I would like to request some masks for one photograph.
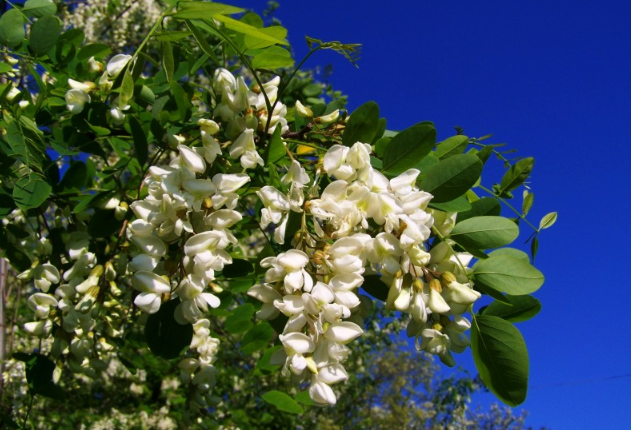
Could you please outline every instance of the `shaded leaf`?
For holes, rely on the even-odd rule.
[[[45,16],[38,19],[32,26],[29,37],[29,42],[31,50],[38,56],[47,54],[55,45],[60,34],[61,25],[58,19],[53,16]]]
[[[286,154],[285,146],[282,140],[281,135],[281,127],[276,127],[267,147],[265,151],[264,158],[266,167],[272,165],[284,157]]]
[[[371,143],[379,128],[379,106],[373,101],[368,101],[353,111],[347,123],[342,136],[342,143],[346,146],[353,146],[356,142]],[[321,90],[321,86],[318,86],[318,95]]]
[[[540,301],[533,297],[528,295],[516,296],[507,295],[506,298],[510,303],[510,305],[498,302],[494,302],[480,310],[480,315],[495,316],[513,323],[529,320],[539,313],[541,309],[541,305]]]
[[[175,309],[179,305],[179,300],[172,300],[162,304],[158,312],[148,315],[147,322],[145,328],[145,339],[151,351],[157,356],[168,359],[179,357],[189,346],[193,336],[193,329],[191,324],[180,325],[175,319],[174,315]]]
[[[34,173],[30,173],[17,181],[13,190],[13,197],[17,206],[22,210],[26,210],[39,207],[49,196],[52,190],[51,186],[41,175]]]
[[[22,14],[18,10],[13,8],[8,10],[0,16],[0,42],[10,48],[14,48],[20,44],[25,37],[25,31],[24,26],[25,20]]]
[[[262,395],[262,399],[266,402],[274,406],[280,410],[286,412],[294,414],[300,414],[304,412],[302,406],[291,397],[285,393],[275,390],[270,391]]]
[[[275,335],[274,330],[270,324],[266,322],[261,322],[248,331],[244,336],[241,342],[241,349],[244,354],[251,354],[254,352],[264,349],[270,342]]]
[[[465,211],[458,213],[457,220],[458,223],[463,221],[474,217],[485,216],[499,216],[501,212],[501,206],[499,202],[494,198],[485,197],[471,203],[471,210]]]
[[[132,135],[134,144],[135,154],[138,161],[141,166],[144,165],[147,160],[148,156],[148,145],[147,136],[143,130],[141,124],[135,116],[130,116],[129,121],[130,128]]]
[[[429,154],[435,142],[436,136],[436,130],[433,125],[421,123],[408,128],[402,131],[392,138],[385,149],[383,159],[383,171],[391,175],[397,175],[405,171],[418,165],[425,156]],[[448,199],[443,201],[454,200]]]
[[[431,200],[435,203],[443,203],[454,199],[466,193],[477,181],[482,171],[483,165],[479,158],[471,154],[460,154],[446,159],[431,167],[419,184],[419,188],[430,193],[435,197]]]
[[[364,275],[364,281],[361,287],[366,292],[373,297],[381,301],[386,302],[387,300],[389,289],[388,285],[387,285],[381,281],[381,277],[378,275]]]
[[[230,264],[225,266],[222,272],[223,276],[229,279],[236,278],[245,277],[254,272],[254,268],[252,264],[248,261],[243,259],[233,259],[233,262]]]
[[[24,4],[22,11],[29,17],[41,18],[41,17],[54,15],[57,11],[57,5],[49,0],[27,0]]]
[[[529,366],[529,361],[527,349],[521,333],[509,322],[494,316],[481,315],[474,318],[471,330],[471,347],[477,369],[483,382],[500,400],[511,406],[516,406],[524,402],[527,394]]]

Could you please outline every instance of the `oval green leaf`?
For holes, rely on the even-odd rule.
[[[521,333],[509,322],[495,316],[480,315],[474,318],[471,330],[471,347],[475,363],[481,378],[485,385],[503,402],[513,407],[523,403],[526,398],[528,385],[529,363],[528,351]]]
[[[551,212],[544,216],[541,220],[539,226],[539,230],[542,230],[550,227],[556,222],[557,218],[557,212]]]
[[[364,277],[364,281],[361,287],[363,290],[373,297],[381,301],[385,302],[388,296],[389,288],[386,284],[381,281],[381,277],[378,275],[368,275]]]
[[[540,288],[544,281],[544,277],[542,273],[526,261],[506,255],[495,255],[483,260],[479,261],[474,267],[473,273],[475,282],[498,291],[513,295],[520,295],[531,294]]]
[[[300,414],[304,412],[303,407],[295,400],[291,397],[285,393],[276,390],[272,390],[262,395],[262,399],[266,402],[274,406],[278,409],[282,411],[294,414]]]
[[[41,56],[47,54],[55,45],[60,34],[61,26],[59,20],[53,16],[44,16],[38,19],[32,26],[29,38],[30,47],[34,54]]]
[[[499,216],[501,212],[501,205],[495,198],[485,197],[471,203],[471,209],[467,211],[460,212],[457,217],[457,221],[458,223],[463,221],[474,217],[485,216]]]
[[[40,18],[46,16],[50,16],[54,15],[57,11],[57,5],[49,0],[28,0],[24,3],[24,7],[22,10],[27,16],[31,17]]]
[[[378,105],[374,101],[370,101],[360,106],[352,112],[342,136],[342,143],[346,146],[352,146],[357,142],[368,143],[372,142],[379,128],[379,116],[380,114]]]
[[[14,48],[21,43],[25,36],[24,22],[25,23],[23,15],[16,9],[10,9],[0,16],[0,42],[10,48]]]
[[[175,319],[174,315],[175,309],[179,305],[179,300],[172,300],[166,303],[163,303],[157,313],[149,315],[145,328],[145,337],[150,350],[157,356],[168,359],[179,357],[184,349],[188,348],[193,336],[193,329],[190,324],[180,325]]]
[[[541,305],[540,301],[533,297],[528,295],[516,296],[506,295],[505,297],[510,303],[510,305],[496,301],[485,307],[481,310],[480,314],[487,316],[496,316],[513,323],[525,321],[530,319],[539,313],[541,309]]]
[[[408,128],[399,133],[390,140],[384,152],[383,161],[383,171],[392,175],[397,175],[419,164],[425,156],[429,154],[436,140],[436,130],[433,125],[426,123],[421,123]]]
[[[501,247],[514,241],[519,236],[519,228],[515,223],[507,218],[496,216],[481,216],[468,219],[457,224],[451,232],[450,237],[459,244],[465,247],[470,247],[482,250]]]
[[[514,164],[503,176],[499,189],[499,193],[500,195],[510,191],[516,188],[522,184],[527,180],[534,166],[534,158],[530,157],[521,160]]]
[[[481,174],[483,168],[483,164],[478,157],[472,154],[460,154],[441,161],[437,164],[430,168],[425,176],[421,181],[419,185],[420,189],[430,193],[434,196],[431,202],[438,203],[442,203],[450,201],[462,195],[472,187],[477,181]]]
[[[21,178],[15,185],[13,192],[13,197],[16,204],[21,210],[26,210],[38,207],[48,198],[52,190],[51,186],[41,175],[34,173],[30,173],[30,174]]]
[[[278,46],[269,46],[255,55],[252,61],[252,67],[256,69],[271,69],[269,70],[293,66],[294,61],[289,52],[285,49]]]
[[[436,149],[433,155],[440,159],[445,159],[463,153],[468,145],[468,137],[464,135],[457,135],[448,138],[441,142],[437,144]]]

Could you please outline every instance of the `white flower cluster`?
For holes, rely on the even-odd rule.
[[[220,68],[215,71],[213,79],[213,88],[219,101],[214,109],[214,116],[224,124],[226,135],[235,139],[231,145],[229,153],[231,157],[239,160],[244,169],[253,168],[264,163],[257,150],[254,137],[255,131],[264,132],[269,121],[268,133],[273,133],[277,127],[281,127],[281,133],[285,133],[289,129],[285,117],[287,110],[286,106],[277,100],[278,86],[281,78],[277,77],[264,84],[262,88],[257,87],[258,93],[250,90],[245,83],[243,77],[235,78],[228,70]],[[270,118],[266,98],[273,107],[273,111]]]
[[[438,246],[430,253],[424,248],[434,225],[434,218],[427,206],[432,196],[415,186],[419,171],[411,169],[389,180],[370,165],[371,145],[358,142],[351,147],[333,145],[324,156],[322,166],[330,181],[319,197],[305,202],[301,190],[308,178],[300,164],[294,161],[286,177],[294,181],[289,197],[271,186],[263,187],[258,193],[264,206],[261,216],[262,227],[271,222],[277,224],[276,236],[284,237],[283,221],[290,209],[300,211],[302,206],[312,217],[313,235],[305,217],[296,240],[296,249],[262,260],[261,265],[268,268],[264,283],[250,288],[249,294],[264,303],[257,317],[272,320],[282,311],[289,319],[280,338],[285,349],[281,350],[285,370],[301,382],[310,376],[310,396],[317,404],[335,404],[336,396],[330,386],[348,378],[342,363],[350,351],[345,345],[363,333],[357,311],[361,302],[355,291],[363,284],[365,274],[378,274],[382,282],[390,286],[387,306],[412,314],[409,331],[421,338],[419,347],[438,356],[449,365],[452,361],[449,351],[460,352],[468,339],[462,333],[468,326],[468,321],[460,316],[480,295],[450,272],[443,273],[443,289],[439,280],[442,269],[449,268],[465,278],[465,256],[443,251],[447,243]]]

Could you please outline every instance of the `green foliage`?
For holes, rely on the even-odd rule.
[[[160,381],[185,373],[173,359],[196,357],[193,325],[181,323],[186,294],[178,280],[201,275],[193,270],[195,256],[185,255],[187,240],[209,227],[207,216],[218,212],[216,195],[185,203],[204,209],[204,215],[162,202],[160,218],[142,219],[140,203],[157,192],[150,179],[172,170],[187,175],[177,145],[184,145],[206,161],[184,187],[216,189],[215,175],[248,174],[248,184],[237,191],[239,220],[231,226],[223,263],[212,266],[212,282],[204,283],[204,294],[216,296],[222,304],[215,308],[191,292],[193,305],[208,324],[209,337],[221,341],[213,393],[206,409],[218,409],[221,401],[231,409],[224,422],[204,416],[208,428],[233,425],[243,428],[293,428],[300,422],[307,428],[402,428],[412,422],[416,428],[440,428],[463,414],[468,396],[478,386],[468,376],[436,384],[435,366],[428,356],[405,349],[395,335],[411,322],[393,314],[384,315],[379,302],[403,311],[395,300],[401,289],[425,294],[430,281],[457,266],[458,255],[466,250],[478,260],[470,273],[463,270],[458,281],[495,300],[475,314],[471,338],[474,357],[483,382],[505,403],[516,406],[525,400],[529,361],[523,339],[513,324],[537,315],[542,305],[531,294],[543,285],[543,274],[533,266],[541,232],[556,223],[557,212],[548,213],[535,228],[526,218],[534,203],[534,194],[526,191],[520,211],[511,206],[512,192],[525,184],[533,171],[534,159],[507,160],[498,147],[461,134],[436,142],[439,133],[431,122],[421,122],[399,132],[389,131],[374,100],[361,105],[347,117],[345,96],[300,69],[306,59],[321,49],[332,49],[356,64],[360,45],[306,38],[310,53],[296,65],[282,25],[265,25],[263,17],[226,4],[196,1],[164,2],[170,6],[130,53],[131,59],[112,72],[104,62],[114,54],[109,40],[86,40],[80,27],[71,28],[59,19],[71,12],[47,0],[27,0],[23,7],[12,7],[0,17],[0,40],[17,66],[2,64],[0,139],[0,215],[7,223],[0,236],[3,255],[21,275],[16,281],[20,327],[32,322],[34,303],[27,301],[36,288],[56,299],[81,297],[81,303],[42,305],[38,322],[50,321],[35,335],[52,340],[15,357],[25,363],[25,376],[31,394],[59,399],[68,395],[68,404],[50,412],[36,403],[36,410],[53,423],[75,429],[89,413],[97,416],[113,405],[130,414],[169,404],[172,419],[195,416],[199,380],[182,378],[182,390],[166,399]],[[332,263],[326,253],[338,237],[328,231],[313,234],[321,226],[304,203],[264,226],[261,222],[262,203],[256,193],[271,185],[288,197],[297,183],[281,180],[293,160],[305,167],[310,181],[300,187],[306,201],[314,201],[337,176],[323,174],[323,157],[333,145],[353,146],[357,141],[371,146],[370,166],[390,179],[413,168],[421,171],[414,185],[433,196],[426,208],[436,222],[421,246],[431,254],[447,247],[446,269],[432,262],[416,274],[385,273],[381,262],[363,276],[361,305],[352,310],[352,323],[363,324],[364,339],[351,346],[350,381],[334,386],[342,394],[335,409],[319,409],[306,391],[311,373],[296,387],[280,378],[287,353],[280,338],[289,320],[283,313],[267,322],[258,319],[278,298],[262,303],[247,294],[253,285],[268,283],[278,294],[283,281],[267,281],[262,260],[299,247],[315,260],[316,249],[324,254],[321,270]],[[222,69],[245,72],[250,98],[239,109],[239,120],[223,119],[216,107],[224,101],[210,77]],[[160,310],[147,316],[137,307],[129,274],[155,262],[138,258],[144,251],[158,262],[153,265],[170,287],[155,296]],[[234,154],[234,143],[244,127],[253,128],[253,151],[263,159],[246,169]],[[403,217],[395,223],[366,221],[366,232],[398,239],[407,232]],[[508,167],[500,182],[486,189],[481,172],[494,154]],[[521,226],[532,227],[531,257],[516,248],[499,248],[515,242]],[[424,328],[441,331],[454,315],[436,315],[424,319]],[[149,225],[155,242],[141,245],[130,229]],[[127,392],[131,374],[147,375],[137,399]],[[131,373],[106,379],[103,374],[109,362],[119,362]],[[85,357],[75,361],[72,351],[87,336],[91,343]],[[55,266],[60,275],[50,274],[45,292],[40,271],[45,263]],[[99,393],[122,389],[126,394],[98,405]],[[331,273],[320,274],[314,264],[305,275],[328,283]],[[84,373],[95,381],[84,388],[68,373]],[[374,207],[378,192],[370,189],[375,196],[356,211],[362,216]],[[218,131],[205,131],[198,121],[216,118]],[[273,96],[261,89],[274,77],[280,81]],[[279,224],[285,229],[284,243],[272,237]],[[285,124],[271,124],[282,104]],[[66,279],[71,271],[85,271],[80,281]],[[296,101],[306,104],[314,115],[299,112]],[[317,330],[327,330],[331,323],[319,321]],[[505,206],[517,219],[501,216]],[[79,87],[81,92],[73,106],[72,95]],[[222,153],[211,158],[214,143]],[[84,412],[71,410],[75,401]],[[384,411],[372,415],[375,405]]]
[[[516,406],[522,403],[526,398],[528,382],[529,359],[525,343],[519,331],[507,321],[496,316],[486,315],[481,315],[473,318],[471,338],[471,346],[475,362],[483,382],[496,396],[509,405]]]

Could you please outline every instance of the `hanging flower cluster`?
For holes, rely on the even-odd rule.
[[[451,272],[443,272],[444,292],[439,280],[445,259],[461,267],[455,270],[466,278],[466,265],[472,256],[428,253],[425,247],[435,220],[427,206],[432,196],[418,189],[415,184],[420,171],[411,169],[389,180],[370,165],[371,145],[358,142],[351,147],[333,145],[323,157],[321,167],[329,181],[319,197],[305,201],[302,189],[310,181],[306,172],[295,159],[284,178],[292,180],[289,196],[270,186],[263,187],[258,193],[264,206],[261,215],[261,225],[265,228],[271,223],[277,224],[274,237],[283,244],[284,230],[289,211],[305,211],[300,232],[294,242],[296,249],[262,260],[261,265],[268,268],[264,283],[250,289],[249,294],[264,303],[258,318],[273,319],[281,312],[289,318],[280,338],[284,348],[275,358],[285,363],[285,371],[299,381],[310,379],[310,397],[318,404],[334,404],[337,397],[330,386],[348,378],[342,363],[349,352],[347,344],[362,334],[361,321],[358,312],[361,302],[357,294],[366,274],[378,274],[382,282],[391,286],[387,306],[412,314],[409,332],[421,338],[419,348],[438,355],[447,364],[454,364],[449,351],[461,352],[468,340],[462,333],[468,326],[468,321],[460,315],[480,296],[468,283],[460,284]]]

